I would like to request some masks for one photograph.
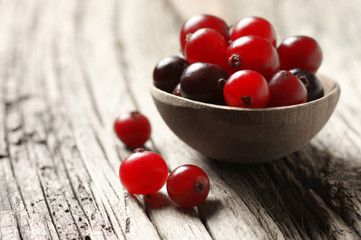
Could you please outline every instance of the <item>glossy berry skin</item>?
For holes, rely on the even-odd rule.
[[[114,125],[114,129],[119,139],[126,145],[130,148],[142,147],[147,140],[149,139],[151,131],[151,126],[148,119],[143,115],[136,111],[131,112],[124,112],[115,120]]]
[[[170,56],[162,59],[158,62],[154,69],[153,74],[153,82],[156,87],[167,92],[171,93],[176,85],[180,82],[180,77],[185,68],[189,65],[187,61],[183,58],[176,56]]]
[[[315,100],[324,96],[323,86],[322,85],[320,81],[314,73],[310,71],[302,69],[291,69],[290,71],[293,75],[297,76],[299,80],[301,80],[305,87],[306,87],[308,95],[307,100],[308,102],[311,101]]]
[[[189,38],[185,48],[185,53],[188,63],[202,62],[215,64],[222,67],[225,63],[225,57],[227,48],[227,44],[222,35],[216,31],[212,29],[208,28],[202,28],[193,33]]]
[[[208,195],[210,188],[210,184],[209,179],[206,173],[202,169],[197,166],[188,164],[189,165],[183,165],[179,167],[172,171],[168,177],[167,184],[167,191],[169,196],[174,202],[180,206],[188,208],[194,207],[199,205],[204,202]]]
[[[270,93],[269,87],[267,82],[262,75],[252,70],[243,70],[237,72],[230,76],[225,85],[223,90],[224,94],[225,101],[228,106],[238,107],[255,108],[261,108],[266,107],[269,99]]]
[[[239,38],[233,42],[228,46],[226,55],[228,63],[228,68],[229,74],[233,73],[240,70],[253,70],[258,72],[262,75],[268,80],[273,74],[279,70],[279,61],[276,48],[268,41],[262,38],[255,36],[245,36],[240,38]]]
[[[127,189],[129,193],[134,194],[145,195],[155,193],[163,187],[167,180],[168,173],[168,169],[166,164],[163,158],[159,155],[153,152],[149,151],[145,151],[142,149],[137,149],[135,152],[123,160],[120,166],[119,170],[119,174],[122,185]]]
[[[276,46],[276,38],[277,40],[276,32],[274,28],[271,24],[270,22],[263,18],[254,16],[249,16],[243,18],[239,20],[233,28],[231,35],[231,40],[234,41],[239,38],[245,36],[252,35],[264,38],[270,42],[275,48]]]
[[[307,92],[306,88],[302,82],[294,75],[290,72],[285,70],[281,70],[273,76],[269,83],[270,91],[270,97],[268,105],[270,107],[275,107],[286,106],[304,103],[307,101]]]
[[[191,35],[191,34],[198,30],[202,28],[210,28],[218,32],[222,35],[226,42],[230,41],[229,40],[229,33],[227,24],[221,19],[215,16],[204,14],[199,14],[193,16],[183,23],[181,30],[180,38],[181,46],[182,51],[184,51],[187,41],[187,37],[188,39]]]
[[[305,69],[311,71],[315,73],[320,66],[323,58],[323,55],[320,47],[316,40],[310,37],[304,36],[293,36],[286,39],[281,43],[277,49],[280,61],[280,70],[289,70],[294,68],[298,68]]]
[[[181,91],[180,88],[180,83],[178,83],[172,92],[172,94],[178,96],[182,97]]]
[[[180,88],[181,86],[181,93],[183,97],[193,100],[208,103],[220,104],[224,104],[223,91],[223,87],[225,82],[228,77],[227,72],[222,68],[218,66],[213,64],[203,63],[198,62],[190,65],[184,71],[181,77]]]

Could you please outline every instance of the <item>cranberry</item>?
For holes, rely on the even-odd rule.
[[[143,115],[137,111],[131,112],[125,112],[118,117],[115,121],[114,125],[114,129],[119,139],[126,145],[131,148],[142,147],[147,140],[148,140],[150,136],[151,128],[150,124],[147,118]]]
[[[308,95],[307,100],[308,102],[311,101],[315,100],[324,96],[324,94],[323,87],[320,81],[314,73],[310,71],[302,69],[293,69],[289,71],[300,79],[301,80],[305,86],[307,90]]]
[[[180,88],[180,83],[178,83],[172,92],[172,94],[177,95],[175,96],[180,96],[181,97],[182,96]]]
[[[269,83],[270,91],[270,97],[268,105],[270,107],[285,106],[303,103],[307,101],[307,91],[303,83],[294,75],[290,72],[285,70],[281,70],[273,76]]]
[[[233,72],[229,73],[230,74],[239,70],[253,70],[258,72],[264,76],[266,80],[270,78],[279,68],[279,61],[276,48],[268,41],[262,38],[255,36],[245,36],[240,38],[239,38],[233,42],[228,46],[226,56],[228,60],[229,69]]]
[[[222,35],[218,32],[212,29],[208,28],[203,28],[198,30],[190,36],[186,45],[185,49],[185,53],[188,63],[202,62],[215,64],[220,66],[224,66],[225,62],[225,53],[226,55],[227,44]]]
[[[321,49],[317,41],[310,37],[304,36],[293,36],[284,40],[279,46],[277,50],[279,55],[280,63],[280,70],[289,70],[294,68],[298,68],[305,69],[311,71],[315,73],[321,65],[322,59],[323,57]]]
[[[136,151],[132,154],[123,160],[120,166],[119,173],[120,179],[123,186],[132,194],[138,194],[145,195],[155,193],[163,187],[167,180],[168,173],[168,169],[166,164],[163,158],[159,155],[153,152],[149,151],[144,151],[144,149],[136,149]]]
[[[215,16],[204,14],[198,14],[200,15],[195,15],[190,18],[185,22],[184,23],[181,30],[180,39],[182,51],[184,51],[187,41],[191,34],[198,30],[202,28],[210,28],[220,33],[224,38],[227,43],[229,40],[229,36],[228,27],[226,23],[221,19]]]
[[[240,107],[255,108],[262,108],[266,106],[269,100],[270,92],[268,84],[264,77],[257,72],[250,70],[243,70],[237,72],[230,76],[226,83],[224,87],[224,95],[225,101],[228,106]]]
[[[188,164],[189,165],[183,165],[179,167],[172,171],[168,177],[167,184],[167,191],[169,196],[174,202],[180,206],[189,208],[192,207],[197,206],[204,202],[208,195],[210,188],[210,183],[207,175],[202,169],[197,166]]]
[[[231,40],[234,41],[239,38],[245,36],[251,35],[258,36],[264,38],[269,41],[272,45],[276,47],[276,32],[273,26],[266,20],[264,18],[252,16],[248,16],[241,19],[234,27],[231,34]]]
[[[158,88],[167,92],[172,92],[174,88],[180,81],[180,77],[185,68],[189,65],[185,59],[177,56],[170,56],[164,58],[158,62],[158,63],[155,67],[153,73],[153,79],[154,85]]]
[[[180,84],[181,88],[181,93],[183,97],[194,100],[209,103],[222,104],[224,103],[223,92],[223,87],[225,82],[228,77],[227,72],[222,68],[218,66],[213,64],[203,63],[198,62],[190,65],[185,69],[182,75]]]

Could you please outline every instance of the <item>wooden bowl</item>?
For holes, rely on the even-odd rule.
[[[152,85],[151,93],[156,106],[161,116],[172,131],[189,146],[210,158],[222,161],[245,164],[265,162],[277,159],[287,155],[299,149],[313,138],[319,132],[329,119],[337,104],[340,93],[340,87],[336,82],[325,76],[319,76],[319,78],[323,85],[325,95],[321,98],[307,103],[290,106],[256,109],[240,108],[203,103],[176,96],[163,91]]]

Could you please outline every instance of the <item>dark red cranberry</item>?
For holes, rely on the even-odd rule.
[[[186,164],[187,165],[182,165],[175,169],[169,174],[167,182],[167,192],[169,196],[174,202],[180,206],[188,208],[197,206],[204,202],[208,195],[210,188],[210,184],[209,179],[206,173],[199,167],[194,165]]]
[[[289,70],[294,68],[298,68],[305,69],[311,71],[315,73],[320,66],[323,58],[322,52],[320,47],[316,40],[310,37],[304,36],[294,36],[287,38],[281,43],[277,49],[280,61],[280,70]]]
[[[320,81],[316,75],[312,72],[307,70],[301,69],[293,69],[289,71],[296,76],[302,81],[306,88],[308,93],[308,97],[307,100],[308,102],[320,98],[324,96],[324,92],[323,87]]]
[[[176,56],[170,56],[164,58],[158,62],[158,63],[155,67],[153,73],[153,82],[156,87],[167,92],[171,93],[176,85],[180,82],[180,77],[185,68],[189,65],[187,61],[183,58]]]
[[[224,104],[223,92],[223,88],[227,78],[228,78],[227,72],[222,68],[214,64],[203,63],[199,63],[190,64],[184,71],[181,77],[181,81],[180,83],[182,96],[186,98],[207,103]]]
[[[270,98],[267,106],[271,107],[275,107],[293,105],[303,103],[307,101],[307,91],[303,83],[294,75],[290,72],[285,70],[281,70],[275,74],[272,78],[269,83],[270,91]]]

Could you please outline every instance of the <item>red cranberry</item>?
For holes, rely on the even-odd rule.
[[[239,70],[253,70],[258,72],[266,78],[266,80],[270,78],[275,72],[279,70],[279,61],[277,51],[273,45],[268,41],[262,38],[255,36],[246,36],[237,39],[228,46],[226,56],[228,60],[229,69],[232,69],[233,73]]]
[[[215,64],[219,66],[224,66],[225,62],[225,57],[227,48],[227,44],[222,35],[216,31],[212,29],[207,28],[203,28],[198,30],[190,36],[185,48],[185,53],[187,60],[190,64],[197,62],[202,62]]]
[[[239,38],[245,36],[251,35],[258,36],[264,38],[270,42],[275,48],[276,46],[276,32],[274,28],[266,19],[259,17],[252,16],[248,16],[241,19],[234,27],[231,34],[231,40],[234,41]]]
[[[289,70],[294,68],[298,68],[305,69],[311,71],[315,73],[321,65],[322,59],[323,57],[321,49],[317,41],[310,37],[304,36],[294,36],[286,39],[279,45],[278,50],[277,48],[280,61],[280,70]]]
[[[162,188],[166,182],[168,174],[168,169],[166,164],[163,158],[159,155],[153,152],[148,151],[144,151],[144,149],[136,149],[135,152],[123,160],[120,166],[119,170],[119,174],[122,185],[132,194],[139,194],[144,195],[151,194],[156,192]]]
[[[126,145],[130,148],[142,147],[147,140],[149,139],[151,131],[151,127],[149,122],[147,118],[143,115],[137,111],[131,112],[125,112],[119,116],[116,120],[114,124],[114,129],[119,139]]]
[[[307,99],[307,91],[303,83],[294,75],[290,72],[285,70],[281,70],[273,76],[269,83],[270,91],[270,97],[268,105],[270,107],[286,106],[291,105],[305,103]]]
[[[194,165],[187,164],[189,165],[183,165],[177,168],[171,172],[168,178],[167,183],[167,191],[169,196],[174,202],[183,207],[192,207],[197,206],[204,202],[208,195],[210,189],[210,185],[208,177],[206,173],[200,168]]]
[[[226,83],[224,87],[224,95],[225,101],[228,106],[240,107],[255,108],[262,108],[266,106],[269,100],[270,92],[268,84],[264,77],[257,72],[250,70],[243,70],[237,72],[230,76]]]
[[[182,51],[184,51],[187,41],[187,40],[191,35],[193,33],[198,30],[202,28],[210,28],[220,33],[224,38],[227,43],[229,40],[229,36],[228,27],[226,23],[221,19],[215,16],[204,14],[198,14],[200,15],[195,15],[188,19],[183,25],[181,30],[180,39]]]

